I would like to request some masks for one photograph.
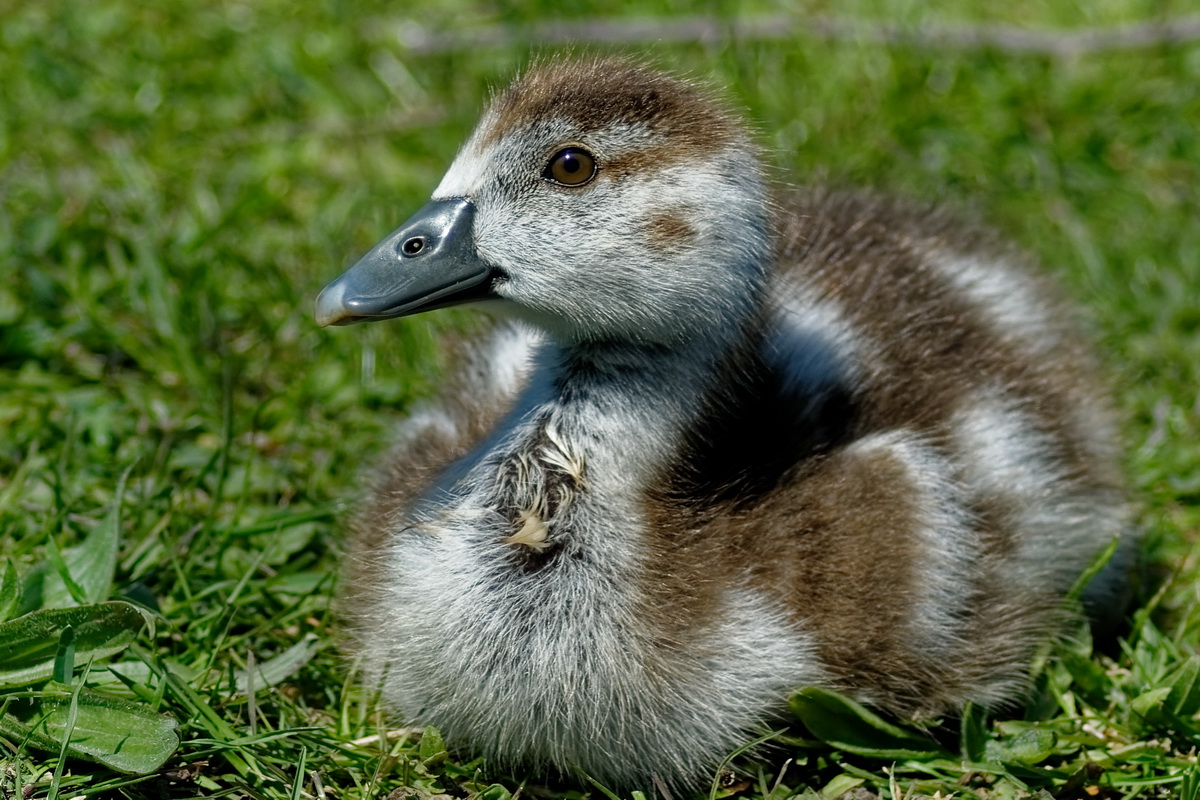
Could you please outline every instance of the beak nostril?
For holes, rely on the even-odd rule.
[[[412,257],[421,253],[425,247],[425,237],[417,236],[405,240],[401,246],[402,253],[406,256]]]

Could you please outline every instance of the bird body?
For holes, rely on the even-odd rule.
[[[600,59],[543,63],[496,98],[424,210],[321,294],[317,318],[327,324],[397,316],[460,302],[489,307],[507,319],[468,355],[437,400],[411,418],[353,523],[342,606],[364,668],[388,705],[409,721],[437,726],[449,741],[510,766],[583,773],[612,786],[692,786],[784,710],[791,690],[827,686],[897,714],[927,718],[972,703],[993,706],[1020,699],[1034,651],[1068,619],[1063,597],[1093,560],[1128,527],[1113,425],[1091,358],[1051,288],[1010,247],[936,210],[863,194],[817,190],[771,193],[744,125],[695,86],[632,62]],[[1117,597],[1132,540],[1126,535],[1116,557],[1088,587],[1097,608]]]

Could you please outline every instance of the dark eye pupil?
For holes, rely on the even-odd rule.
[[[543,176],[548,179],[560,184],[568,186],[581,186],[589,182],[596,173],[596,165],[593,155],[586,150],[578,147],[568,147],[556,153],[547,166]]]

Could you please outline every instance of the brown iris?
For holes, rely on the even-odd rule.
[[[591,180],[597,172],[595,160],[591,153],[579,147],[568,147],[559,151],[552,157],[543,174],[545,178],[566,186],[580,186]]]

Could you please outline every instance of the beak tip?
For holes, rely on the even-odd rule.
[[[327,327],[336,323],[347,316],[343,301],[344,285],[341,281],[336,281],[324,289],[316,299],[314,315],[316,322],[320,327]]]

